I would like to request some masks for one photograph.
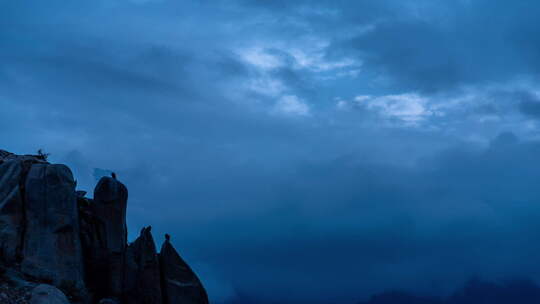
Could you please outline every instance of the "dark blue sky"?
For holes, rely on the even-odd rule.
[[[159,241],[164,231],[172,234],[174,244],[200,275],[216,304],[239,293],[278,302],[350,303],[386,289],[400,288],[425,293],[446,294],[474,275],[493,280],[524,276],[540,281],[540,78],[540,1],[465,0],[267,1],[170,1],[166,0],[22,1],[0,0],[0,137],[3,149],[25,154],[43,148],[52,154],[52,161],[71,165],[82,189],[91,190],[95,183],[94,168],[114,170],[130,189],[129,220],[130,238],[144,225],[152,225]]]

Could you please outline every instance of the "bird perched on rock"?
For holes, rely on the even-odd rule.
[[[111,172],[111,176],[115,181],[117,178],[116,173],[115,172]]]
[[[166,233],[165,235],[165,239],[166,241],[170,241],[170,235]]]

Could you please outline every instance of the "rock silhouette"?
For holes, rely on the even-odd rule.
[[[84,286],[83,275],[83,264],[81,244],[79,236],[79,227],[77,201],[75,190],[75,183],[71,171],[65,165],[33,164],[30,169],[26,178],[24,207],[25,221],[25,230],[22,254],[22,272],[38,280],[48,281],[57,286],[68,285],[76,289],[83,290]]]
[[[151,231],[151,227],[146,227],[141,230],[140,236],[131,244],[127,247],[124,287],[126,303],[141,304],[162,303],[162,297],[160,275],[160,268],[159,261]],[[183,298],[182,303],[186,303]]]
[[[164,299],[164,303],[169,304],[178,303],[174,300],[180,298],[184,299],[182,303],[189,304],[198,304],[202,303],[207,304],[208,300],[206,292],[198,278],[185,261],[179,255],[170,242],[170,236],[166,234],[166,239],[161,248],[159,256],[162,280],[162,292]]]
[[[126,213],[128,193],[127,188],[121,183],[115,179],[108,177],[102,177],[98,183],[94,192],[94,199],[90,205],[90,212],[94,214],[99,223],[102,227],[94,237],[104,240],[99,247],[94,249],[101,251],[100,262],[101,267],[100,271],[107,273],[107,293],[112,296],[121,297],[122,293],[122,283],[124,259],[127,243]],[[104,281],[97,275],[92,276],[99,281]]]
[[[12,293],[25,300],[5,300],[9,303],[34,303],[40,288],[51,285],[50,290],[56,287],[64,293],[71,303],[183,304],[208,304],[208,298],[205,289],[195,274],[174,249],[168,235],[158,254],[150,227],[143,228],[138,238],[129,245],[127,241],[126,212],[128,196],[128,189],[114,176],[101,178],[94,191],[94,199],[85,197],[86,191],[76,191],[76,183],[70,169],[63,165],[50,164],[42,155],[17,155],[0,149],[0,265],[3,275],[0,279],[0,287],[8,282]]]

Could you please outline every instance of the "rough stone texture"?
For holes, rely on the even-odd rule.
[[[208,297],[205,289],[196,275],[184,260],[180,256],[172,245],[167,237],[161,248],[159,256],[162,278],[163,304],[208,304]]]
[[[154,241],[151,232],[151,227],[142,228],[140,235],[128,248],[126,254],[126,262],[124,280],[124,291],[123,302],[133,304],[147,304],[162,303],[159,260],[157,255]]]
[[[12,268],[0,268],[0,303],[5,304],[26,304],[30,301],[31,291],[37,284],[31,282],[27,282],[24,278],[21,273],[11,267]]]
[[[103,300],[99,301],[99,304],[118,304],[120,303],[115,300],[111,299],[106,298],[108,299],[101,299]]]
[[[94,211],[97,216],[104,220],[106,227],[106,246],[110,251],[119,253],[124,252],[127,245],[126,211],[128,195],[127,189],[122,183],[115,179],[108,177],[101,178],[96,187],[94,193]]]
[[[31,297],[29,303],[32,304],[70,304],[67,298],[60,290],[53,286],[45,284],[40,284],[34,288],[31,292]]]
[[[94,221],[97,226],[97,238],[104,243],[96,244],[100,247],[92,247],[96,257],[97,269],[90,276],[100,281],[97,285],[106,285],[98,288],[106,288],[105,295],[119,297],[122,293],[122,284],[124,257],[127,245],[126,209],[127,205],[128,193],[127,188],[120,182],[115,179],[108,177],[102,177],[98,183],[94,191],[94,199],[92,204],[90,204],[91,213],[95,216]]]
[[[0,160],[3,160],[8,158],[13,155],[14,155],[14,154],[4,150],[0,149]]]
[[[33,164],[39,163],[44,164],[48,164],[41,155],[17,155],[4,150],[0,150],[0,261],[7,265],[11,265],[21,260],[22,240],[25,226],[24,219],[25,210],[24,205],[25,182],[28,172]]]
[[[105,225],[102,220],[97,217],[92,211],[93,200],[82,197],[78,197],[79,216],[80,226],[80,236],[83,254],[85,269],[85,276],[86,286],[90,293],[97,299],[99,299],[109,295],[111,289],[108,276],[109,271],[108,262],[108,252],[106,248],[106,241],[104,238],[106,234],[105,229]]]
[[[23,229],[23,205],[22,190],[20,185],[23,179],[23,166],[21,161],[15,160],[10,160],[0,164],[0,259],[7,264],[12,264],[16,263],[20,254]]]
[[[43,163],[47,163],[46,160],[43,155],[19,155],[3,150],[0,149],[0,163],[5,161],[16,160],[26,162]]]
[[[72,290],[84,290],[82,253],[79,235],[79,225],[75,189],[75,182],[69,168],[63,165],[33,164],[26,179],[25,203],[25,219],[26,227],[23,245],[23,251],[22,272],[34,278],[50,282],[56,286]]]

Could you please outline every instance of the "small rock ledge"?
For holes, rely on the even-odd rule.
[[[138,238],[131,244],[127,244],[126,210],[129,190],[115,177],[103,177],[95,187],[93,199],[85,197],[86,191],[76,191],[76,182],[70,169],[66,165],[50,164],[43,155],[17,155],[0,149],[0,302],[8,304],[23,303],[76,303],[91,304],[96,303],[123,304],[208,304],[208,298],[202,283],[173,247],[168,234],[158,254],[150,227],[143,228]]]

